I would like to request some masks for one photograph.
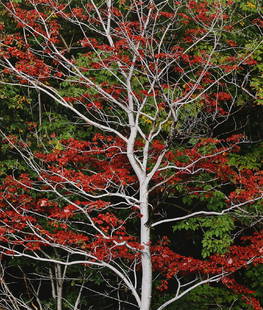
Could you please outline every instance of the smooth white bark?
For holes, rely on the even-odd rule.
[[[150,228],[148,224],[149,218],[149,207],[148,196],[147,183],[145,182],[140,185],[140,200],[141,222],[141,234],[140,238],[141,246],[143,247],[141,257],[142,274],[141,295],[141,305],[140,310],[149,310],[151,305],[152,289],[152,267],[150,247],[151,239],[150,232]]]
[[[201,160],[218,155],[205,155],[185,166],[178,166],[171,162],[164,161],[166,150],[160,153],[156,161],[149,170],[150,149],[153,142],[158,140],[159,134],[170,121],[174,125],[178,120],[178,111],[185,105],[194,104],[213,87],[231,75],[233,71],[224,72],[209,85],[196,95],[195,92],[200,85],[201,81],[211,66],[216,70],[216,65],[210,63],[218,47],[220,37],[217,31],[217,23],[220,17],[216,16],[209,29],[204,26],[205,34],[195,41],[183,52],[185,54],[195,48],[197,44],[204,42],[210,37],[214,44],[198,77],[189,79],[193,85],[191,89],[178,98],[171,92],[163,92],[162,97],[165,101],[169,110],[166,116],[161,116],[157,98],[153,96],[153,107],[149,113],[146,109],[150,94],[156,89],[160,90],[160,81],[171,83],[166,74],[177,62],[177,58],[161,60],[155,57],[156,52],[166,52],[171,29],[176,26],[173,21],[165,27],[159,41],[160,29],[156,20],[152,19],[152,10],[161,10],[169,1],[163,0],[154,7],[143,6],[136,1],[132,1],[134,11],[140,23],[140,37],[152,36],[151,46],[147,48],[153,52],[148,57],[143,57],[139,52],[142,47],[140,42],[134,43],[124,31],[122,35],[130,42],[130,51],[132,55],[132,63],[127,71],[123,70],[121,62],[116,60],[116,68],[107,67],[103,68],[126,90],[127,102],[121,98],[116,98],[107,92],[92,78],[87,77],[80,67],[65,56],[64,49],[50,42],[52,53],[46,57],[50,57],[49,62],[58,61],[68,77],[84,87],[89,87],[99,93],[101,97],[111,105],[112,111],[116,110],[122,115],[119,124],[113,125],[108,120],[109,114],[102,110],[99,119],[81,112],[77,106],[69,104],[57,90],[34,77],[19,71],[9,59],[4,58],[1,62],[1,67],[10,69],[15,75],[28,81],[30,86],[20,85],[35,89],[39,93],[43,93],[55,101],[62,107],[70,111],[88,125],[121,138],[126,145],[126,154],[139,184],[139,189],[135,196],[131,196],[125,192],[121,186],[117,187],[115,192],[110,192],[110,185],[106,186],[99,194],[86,192],[64,176],[64,183],[74,188],[74,194],[93,200],[103,198],[118,197],[126,201],[128,207],[136,205],[140,210],[141,217],[138,221],[139,238],[141,246],[141,287],[137,287],[137,275],[134,267],[134,281],[129,275],[128,270],[116,262],[100,261],[95,257],[84,251],[52,243],[43,236],[33,225],[28,227],[45,242],[52,246],[60,248],[71,254],[79,255],[84,258],[73,262],[63,261],[22,252],[15,252],[13,256],[22,256],[40,261],[49,262],[57,266],[57,280],[53,282],[53,295],[57,295],[57,310],[62,310],[63,282],[58,280],[62,278],[61,265],[67,266],[88,263],[93,266],[109,268],[120,279],[120,283],[126,286],[132,294],[140,310],[151,310],[151,305],[153,276],[150,247],[151,243],[151,229],[158,225],[174,222],[200,215],[213,215],[220,216],[253,201],[250,201],[227,208],[220,212],[199,211],[185,216],[159,220],[149,226],[149,194],[153,189],[149,187],[150,182],[156,172],[186,172],[193,175],[198,172],[194,167]],[[114,19],[111,9],[114,1],[106,0],[108,15],[104,19],[97,3],[92,1],[101,29],[96,29],[93,25],[65,16],[65,20],[79,29],[85,39],[90,31],[107,39],[110,46],[114,47],[115,30],[113,25],[121,24],[122,20]],[[68,203],[74,205],[83,216],[88,223],[82,223],[93,228],[95,233],[106,239],[108,235],[100,229],[85,210],[60,193],[55,186],[41,176],[42,171],[26,151],[17,149],[32,170],[36,172],[39,177],[48,188],[47,192],[51,192]],[[41,55],[41,41],[47,42],[50,37],[49,28],[45,19],[39,14],[41,23],[45,26],[46,33],[41,33],[31,25],[19,18],[25,28],[36,40],[39,45],[39,51]],[[170,304],[201,284],[218,280],[223,275],[219,275],[196,283],[182,293],[178,294],[157,309],[163,310]],[[137,89],[133,87],[132,79],[138,82],[140,73],[148,82],[147,90],[141,85],[148,95],[139,100],[135,94]],[[170,87],[176,89],[176,84],[183,80],[188,81],[188,73],[184,72]],[[149,120],[153,125],[149,133],[142,124],[142,118]],[[140,151],[135,150],[135,142],[141,140],[144,145]],[[154,189],[169,182],[169,177],[160,183],[155,185]],[[127,245],[131,251],[137,251],[125,243],[115,242],[115,246]],[[94,46],[92,49],[96,56],[101,59],[100,53]],[[140,68],[135,66],[136,60],[144,66],[145,72]],[[252,52],[242,59],[239,64],[251,56]],[[180,7],[180,4],[174,11],[176,20],[176,14]],[[153,61],[156,69],[152,71],[151,66]],[[1,245],[3,252],[9,248]],[[239,87],[238,83],[234,81],[229,82]],[[234,100],[228,109],[230,114]],[[122,127],[126,129],[125,133],[121,132]],[[37,11],[38,6],[31,3]],[[12,14],[11,9],[5,8]],[[191,70],[195,71],[194,64]],[[40,36],[42,41],[36,39]]]

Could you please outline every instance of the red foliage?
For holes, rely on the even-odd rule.
[[[59,97],[69,107],[80,106],[95,119],[105,111],[111,111],[116,107],[108,103],[117,101],[126,108],[129,96],[133,98],[136,108],[129,109],[129,115],[138,112],[138,120],[149,107],[149,116],[156,114],[155,121],[151,121],[156,128],[167,115],[166,110],[170,108],[170,112],[175,114],[197,99],[201,114],[210,114],[213,119],[217,116],[224,117],[230,113],[233,95],[217,75],[240,70],[246,65],[256,65],[257,61],[252,56],[245,59],[227,55],[223,64],[219,64],[209,55],[212,26],[217,16],[220,23],[228,18],[216,4],[212,12],[207,1],[188,1],[186,7],[179,1],[175,3],[179,12],[157,11],[154,3],[141,11],[151,10],[148,23],[155,22],[150,31],[143,29],[143,21],[126,20],[122,9],[101,7],[99,17],[93,4],[89,3],[84,8],[67,6],[51,0],[33,0],[20,5],[10,2],[6,5],[16,21],[17,33],[12,35],[4,34],[1,54],[10,65],[2,71],[5,75],[17,74],[20,83],[29,83],[46,88],[53,94],[52,84],[65,80],[70,83],[76,71],[77,81],[71,85],[87,89],[84,94]],[[142,248],[150,244],[141,244],[131,224],[127,225],[129,218],[139,222],[143,216],[138,210],[139,178],[132,169],[127,156],[127,146],[121,139],[111,135],[96,133],[90,141],[73,139],[61,140],[59,148],[47,153],[36,153],[35,157],[40,167],[37,175],[21,174],[17,179],[8,175],[0,187],[0,241],[10,247],[6,254],[15,256],[15,249],[19,248],[26,252],[36,252],[47,246],[74,249],[91,256],[93,260],[109,261],[121,259],[130,263],[140,258]],[[151,180],[155,195],[162,194],[164,184],[173,188],[183,183],[187,191],[197,194],[202,188],[194,180],[205,172],[222,184],[226,183],[236,188],[226,195],[226,205],[241,204],[262,196],[263,174],[249,169],[238,171],[229,164],[228,153],[239,151],[238,143],[244,138],[238,134],[224,139],[200,138],[195,145],[169,148],[168,142],[161,139],[171,134],[164,127],[159,136],[149,144],[149,159],[145,166],[145,173],[149,172],[162,155],[163,159]],[[167,238],[151,245],[153,270],[164,276],[158,289],[165,290],[176,274],[198,273],[205,277],[223,274],[222,283],[243,297],[256,310],[260,309],[259,303],[248,295],[254,293],[224,275],[246,267],[249,262],[256,264],[262,263],[262,231],[243,239],[240,244],[232,246],[225,255],[214,255],[206,260],[183,256],[173,251]],[[77,65],[79,59],[65,57],[70,49],[63,41],[62,30],[64,21],[71,21],[75,28],[80,25],[79,20],[98,27],[98,34],[102,28],[112,27],[112,33],[102,37],[89,36],[79,29],[77,42],[72,43],[73,48],[83,57],[83,64]],[[156,37],[149,37],[159,23],[169,23],[175,19],[180,26],[175,42],[155,47],[155,43],[160,44],[161,27]],[[143,134],[133,143],[135,163],[141,160],[148,136]],[[122,122],[125,118],[119,110],[112,122],[110,113],[104,114],[100,121],[105,124]],[[219,48],[233,51],[238,45],[232,40],[218,41]],[[135,75],[128,81],[137,85],[133,89],[125,88],[122,78],[135,71]],[[91,89],[97,74],[108,68],[108,76],[100,81]],[[17,137],[9,136],[3,143],[19,144]],[[207,50],[198,49],[199,39],[207,37],[203,45],[208,46]],[[132,203],[120,195],[133,192]],[[174,80],[163,80],[166,75],[176,75]],[[38,196],[31,194],[35,187],[40,191]],[[233,25],[226,25],[224,29],[231,32]],[[130,130],[131,124],[125,124],[125,130]],[[166,167],[172,167],[172,172],[165,172]],[[28,123],[29,128],[35,128],[35,124]],[[142,2],[136,2],[137,6],[146,5]],[[155,80],[156,75],[160,81],[160,86]],[[108,22],[111,15],[115,22]],[[1,24],[0,31],[6,28]],[[152,75],[155,81],[151,86]],[[132,5],[129,9],[134,14]],[[106,192],[109,198],[104,198]]]

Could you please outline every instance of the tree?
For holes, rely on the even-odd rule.
[[[30,168],[30,174],[7,176],[1,187],[1,250],[4,255],[23,257],[60,266],[77,265],[107,269],[107,277],[117,277],[114,290],[120,306],[126,302],[142,310],[151,309],[152,283],[162,291],[168,288],[169,282],[176,287],[174,294],[156,308],[162,310],[199,285],[220,281],[230,288],[243,295],[247,303],[259,309],[259,303],[252,297],[247,297],[251,291],[237,284],[229,275],[248,265],[262,263],[262,243],[259,232],[245,237],[246,245],[232,245],[236,219],[249,216],[249,225],[254,225],[260,216],[260,201],[262,197],[262,170],[241,167],[236,164],[240,147],[247,140],[242,134],[224,134],[224,128],[239,110],[237,104],[250,100],[257,101],[258,86],[250,83],[249,76],[257,65],[256,56],[260,45],[257,10],[248,16],[230,1],[160,1],[84,1],[80,4],[76,1],[29,0],[20,4],[20,1],[0,2],[17,27],[17,33],[4,32],[1,48],[1,62],[3,83],[35,90],[49,103],[73,114],[77,123],[87,129],[87,138],[83,140],[73,138],[60,140],[53,148],[33,153],[29,145],[3,132],[3,142],[13,146]],[[192,258],[175,252],[162,232],[157,228],[166,225],[175,225],[174,230],[187,229],[189,222],[192,228],[201,226],[208,230],[203,242],[203,256],[209,259]],[[183,214],[177,207],[167,208],[161,203],[170,199],[184,203]],[[245,35],[241,32],[240,15],[253,39],[248,43]],[[57,310],[62,309],[62,295],[57,301]],[[132,294],[134,299],[124,297],[127,288]],[[237,128],[231,127],[229,131],[239,132]],[[180,277],[186,274],[184,283]]]

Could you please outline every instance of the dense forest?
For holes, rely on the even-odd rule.
[[[263,235],[262,219],[263,178],[262,163],[263,153],[262,38],[263,31],[262,8],[258,0],[143,0],[0,0],[0,256],[0,310],[189,310],[261,310],[263,305]]]

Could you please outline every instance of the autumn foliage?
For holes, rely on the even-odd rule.
[[[27,131],[15,135],[2,130],[2,148],[18,155],[26,165],[3,175],[0,187],[0,250],[4,258],[17,257],[64,266],[84,266],[86,270],[112,273],[118,278],[114,283],[120,292],[130,291],[139,309],[150,310],[152,291],[172,293],[163,303],[155,300],[158,310],[165,308],[202,284],[219,285],[242,297],[243,303],[256,310],[262,309],[254,292],[235,276],[248,268],[262,264],[263,258],[262,230],[258,224],[262,210],[263,174],[259,163],[249,163],[248,146],[253,145],[238,119],[246,105],[256,106],[260,101],[260,90],[255,77],[251,83],[247,78],[259,69],[257,35],[262,26],[255,8],[230,1],[145,1],[81,1],[26,0],[1,2],[4,21],[1,26],[0,66],[4,84],[23,87],[32,98],[24,96],[16,103],[23,111],[28,103],[38,110],[31,120],[26,120]],[[187,255],[174,241],[177,231],[188,231],[201,236],[195,254]],[[64,117],[71,134],[47,127],[45,121],[51,118],[49,110]],[[246,36],[242,34],[242,25],[239,19],[246,25]],[[246,38],[253,35],[253,44],[248,44]],[[62,296],[56,310],[62,310]],[[121,297],[116,292],[118,303],[122,304]],[[81,297],[76,297],[76,310]]]

